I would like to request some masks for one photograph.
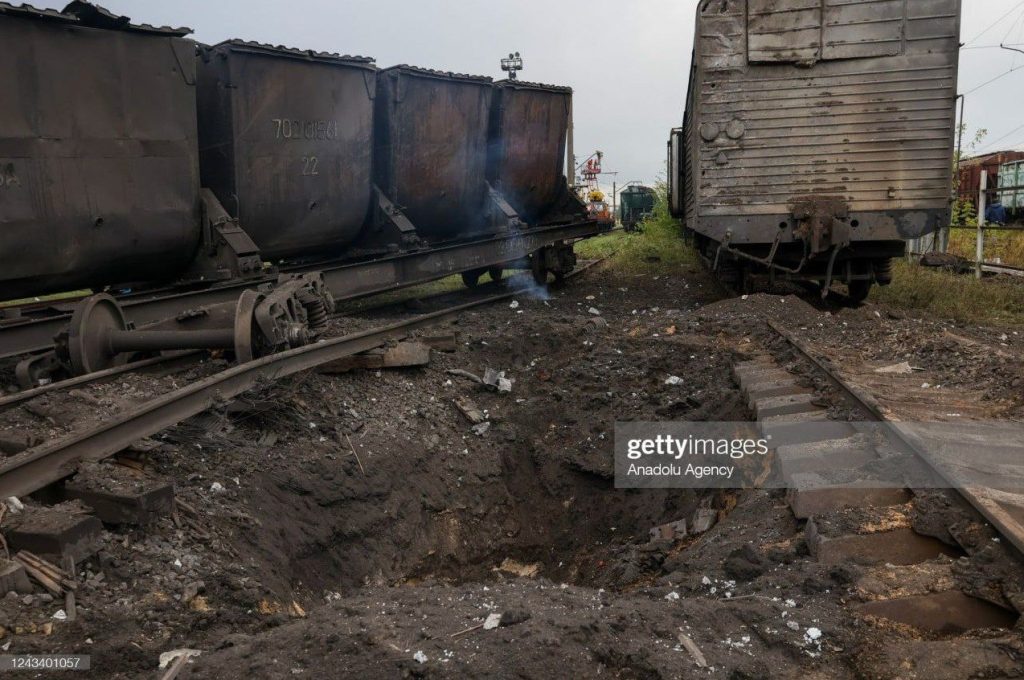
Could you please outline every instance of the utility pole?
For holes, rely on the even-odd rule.
[[[988,170],[982,170],[980,180],[980,185],[978,207],[978,224],[976,240],[976,278],[981,280],[983,272],[984,232],[987,196],[988,178]]]
[[[613,180],[612,205],[612,210],[613,218],[616,218],[617,214],[617,181]]]

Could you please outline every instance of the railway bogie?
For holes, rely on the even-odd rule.
[[[732,260],[739,269],[770,270],[777,276],[849,284],[854,297],[863,297],[871,284],[889,282],[887,259],[903,255],[905,240],[931,233],[949,223],[961,0],[934,0],[924,3],[871,0],[854,4],[832,0],[810,3],[793,0],[705,0],[698,5],[696,40],[683,126],[672,131],[668,147],[670,210],[701,243],[713,245],[715,261]]]

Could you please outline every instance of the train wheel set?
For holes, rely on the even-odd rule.
[[[232,40],[208,47],[187,39],[190,30],[134,24],[89,3],[75,1],[60,12],[0,4],[0,36],[13,53],[14,95],[0,100],[0,159],[10,179],[0,191],[0,301],[82,290],[92,293],[80,301],[16,302],[0,308],[0,357],[26,356],[16,371],[23,388],[64,373],[82,375],[158,351],[220,349],[243,361],[310,343],[321,333],[335,301],[460,274],[471,287],[485,274],[498,281],[506,268],[530,270],[539,284],[573,270],[572,241],[601,233],[563,175],[572,93],[570,88],[433,71],[404,65],[381,70],[369,59]],[[46,53],[54,58],[36,64],[27,55]]]

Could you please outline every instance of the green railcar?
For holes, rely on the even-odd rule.
[[[620,195],[619,218],[626,231],[634,231],[642,220],[653,212],[656,200],[655,191],[650,187],[639,185],[634,185],[623,190]]]

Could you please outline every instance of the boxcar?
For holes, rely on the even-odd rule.
[[[696,38],[683,126],[675,146],[673,208],[704,250],[735,271],[767,267],[776,273],[828,283],[835,279],[848,283],[852,297],[865,298],[872,284],[891,281],[890,258],[903,254],[904,240],[919,237],[949,223],[961,0],[703,0],[698,4]]]

